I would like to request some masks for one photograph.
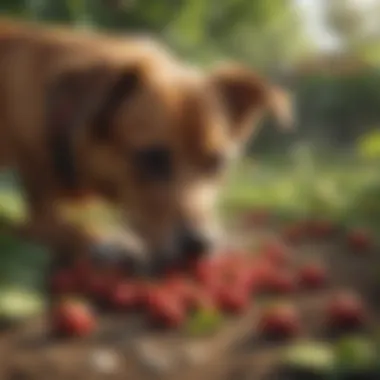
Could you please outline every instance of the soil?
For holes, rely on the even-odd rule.
[[[139,316],[132,317],[114,316],[104,317],[99,333],[90,339],[64,340],[51,337],[46,324],[42,318],[3,331],[0,337],[0,380],[99,380],[103,379],[144,380],[152,379],[211,380],[283,380],[295,380],[294,376],[281,375],[276,368],[278,353],[285,343],[270,343],[261,339],[255,327],[255,320],[261,303],[266,300],[253,299],[251,311],[243,317],[231,319],[217,335],[210,338],[197,339],[185,337],[178,333],[166,333],[147,330]],[[331,283],[325,291],[300,293],[290,298],[300,306],[304,325],[303,336],[321,339],[331,339],[333,335],[324,329],[321,309],[325,300],[334,289],[343,287],[357,290],[369,305],[371,312],[371,321],[369,331],[375,327],[380,311],[376,299],[375,289],[377,261],[379,257],[375,251],[361,254],[352,253],[345,247],[342,237],[328,241],[318,242],[308,242],[294,249],[298,262],[315,256],[325,261],[333,277]],[[148,348],[162,358],[162,364],[149,365],[141,359],[143,351]],[[171,370],[157,369],[165,366],[164,360],[174,359],[175,365],[169,366]],[[199,356],[191,362],[185,352],[190,349]]]

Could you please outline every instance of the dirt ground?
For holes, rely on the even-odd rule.
[[[276,371],[276,360],[282,345],[262,341],[255,327],[255,322],[262,299],[253,299],[251,312],[241,318],[233,318],[215,337],[204,340],[189,339],[174,333],[147,332],[139,315],[131,318],[119,317],[112,317],[103,321],[101,330],[97,336],[87,340],[56,341],[50,338],[44,320],[32,321],[27,324],[3,332],[0,338],[0,380],[99,380],[103,379],[144,380],[152,379],[183,380],[262,380],[295,380],[294,376],[279,375]],[[328,332],[324,330],[321,310],[324,300],[332,290],[341,287],[353,288],[361,293],[371,308],[371,328],[377,325],[379,313],[374,286],[376,275],[376,252],[360,255],[349,252],[340,238],[327,242],[310,242],[294,249],[298,262],[313,256],[321,258],[330,269],[332,280],[327,290],[314,293],[299,293],[292,298],[300,307],[304,324],[303,337],[329,338]],[[149,360],[141,360],[150,356],[157,357],[148,365]]]

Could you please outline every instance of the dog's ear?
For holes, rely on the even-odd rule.
[[[135,94],[142,84],[143,73],[141,67],[136,66],[123,69],[117,72],[107,89],[104,97],[94,116],[93,123],[93,127],[94,137],[101,139],[108,139],[112,121],[112,117],[119,107],[123,103],[129,99]]]
[[[254,125],[268,113],[272,114],[277,120],[278,125],[286,129],[291,129],[293,126],[292,109],[290,99],[286,92],[279,88],[270,84],[258,75],[250,70],[240,66],[232,65],[227,65],[214,71],[211,76],[211,82],[213,87],[221,98],[231,125],[231,131],[232,137],[238,140],[245,140],[250,136],[254,129]]]
[[[134,93],[139,83],[139,72],[134,68],[114,68],[102,66],[74,68],[58,75],[47,93],[47,110],[46,133],[51,151],[53,164],[62,186],[68,189],[75,189],[78,182],[78,177],[73,148],[73,143],[78,130],[85,125],[89,125],[94,137],[104,139],[108,136],[112,115],[119,105]]]
[[[48,94],[48,118],[57,126],[61,126],[60,129],[71,130],[77,126],[89,123],[92,125],[94,136],[101,138],[106,138],[111,117],[121,103],[134,94],[140,82],[140,71],[138,67],[115,68],[104,66],[97,66],[89,68],[76,68],[68,71],[58,76],[56,82],[51,86],[51,90]]]

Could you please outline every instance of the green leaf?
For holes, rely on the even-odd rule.
[[[376,352],[376,347],[374,343],[367,338],[359,336],[350,336],[341,339],[337,344],[336,349],[337,363],[343,370],[348,371],[366,370],[371,368],[375,365],[377,357]]]
[[[359,153],[363,158],[370,159],[380,158],[380,132],[379,130],[375,130],[371,132],[366,134],[359,139],[357,144],[357,148]]]
[[[43,297],[39,293],[24,289],[25,288],[11,287],[13,288],[0,289],[0,319],[12,321],[20,320],[34,316],[39,314],[43,311],[45,306]]]
[[[295,369],[301,369],[313,373],[317,372],[321,374],[327,374],[333,372],[335,365],[335,356],[333,348],[330,344],[317,342],[305,342],[301,343],[297,343],[286,348],[282,355],[281,362],[286,366]]]
[[[223,321],[223,317],[218,311],[214,310],[203,309],[198,311],[193,315],[190,318],[187,325],[186,330],[191,336],[206,335],[212,334],[216,332],[220,327]]]

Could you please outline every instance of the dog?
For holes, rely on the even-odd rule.
[[[57,249],[77,253],[89,251],[92,241],[83,230],[63,221],[57,206],[61,200],[89,192],[94,193],[117,206],[122,214],[124,223],[143,244],[149,258],[177,257],[188,258],[210,252],[217,239],[216,200],[232,162],[240,155],[245,143],[257,129],[260,121],[270,112],[288,125],[291,120],[290,104],[283,90],[274,86],[248,68],[230,62],[206,71],[187,65],[153,39],[140,36],[118,36],[2,19],[0,24],[0,164],[2,168],[13,168],[19,175],[27,204],[28,220],[18,230]]]

